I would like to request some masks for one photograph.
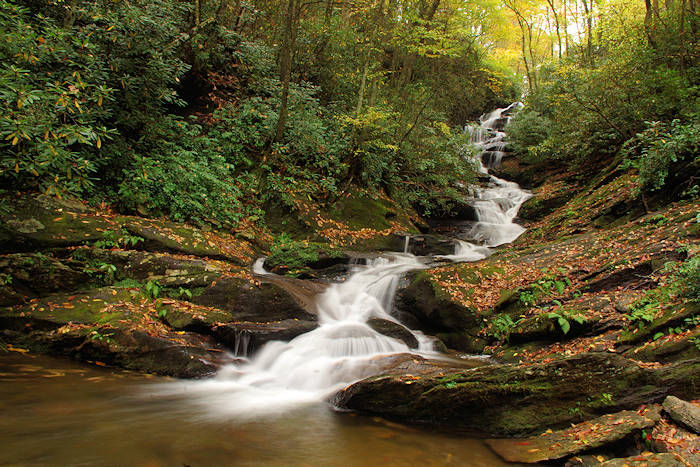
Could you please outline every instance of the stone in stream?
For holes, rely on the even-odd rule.
[[[370,327],[381,334],[403,341],[410,348],[418,348],[418,341],[408,328],[395,322],[378,318],[372,318],[367,321],[367,323]]]
[[[318,322],[290,319],[262,323],[248,322],[239,322],[220,325],[213,328],[212,332],[217,341],[235,351],[237,355],[246,356],[258,349],[269,341],[289,341],[302,334],[310,331],[318,326]]]
[[[672,419],[683,426],[688,428],[697,434],[700,434],[700,407],[680,399],[674,396],[668,396],[663,403],[663,407]]]
[[[570,427],[559,431],[548,431],[539,435],[528,438],[510,439],[493,439],[485,441],[498,455],[508,462],[533,463],[560,459],[586,451],[619,442],[655,425],[660,420],[660,407],[654,406],[640,414],[635,411],[623,411],[613,414],[605,415]]]
[[[511,364],[486,366],[466,371],[454,368],[442,368],[426,369],[416,380],[408,380],[399,372],[389,372],[365,379],[348,387],[337,395],[335,402],[341,408],[406,420],[441,423],[478,430],[496,435],[523,435],[559,427],[584,418],[591,418],[606,412],[633,408],[645,403],[659,401],[670,392],[685,397],[698,397],[700,384],[700,359],[680,362],[656,369],[645,367],[618,355],[600,352],[587,353],[543,363],[526,365]]]

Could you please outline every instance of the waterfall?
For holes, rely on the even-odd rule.
[[[469,224],[456,248],[455,254],[443,257],[456,261],[473,261],[484,258],[490,254],[489,248],[512,242],[524,232],[525,228],[513,222],[522,203],[532,196],[529,192],[520,188],[516,183],[507,181],[490,174],[487,169],[499,167],[506,152],[507,145],[504,141],[505,135],[503,131],[511,117],[512,113],[523,105],[519,103],[515,103],[506,108],[496,110],[481,117],[479,126],[466,126],[464,130],[470,133],[472,142],[479,151],[475,158],[479,172],[488,178],[486,184],[475,189],[473,199],[469,200],[476,214],[477,219]]]
[[[223,368],[213,379],[172,383],[162,386],[158,392],[162,395],[181,395],[185,393],[211,416],[242,419],[281,413],[298,406],[321,401],[351,383],[375,373],[378,367],[370,362],[377,356],[408,352],[412,351],[405,343],[377,332],[366,323],[372,317],[398,322],[389,312],[400,277],[406,272],[427,267],[421,259],[410,254],[396,253],[367,261],[367,265],[357,265],[347,281],[329,286],[317,299],[319,327],[286,343],[275,341],[267,343],[251,358]],[[419,343],[418,353],[430,353],[432,349],[431,339],[418,332],[413,333]],[[261,260],[254,267],[255,272],[264,273]]]
[[[296,407],[321,401],[348,385],[381,370],[376,357],[412,351],[404,342],[379,333],[367,324],[369,319],[376,318],[397,322],[390,313],[395,292],[401,278],[406,271],[427,268],[425,260],[405,252],[390,254],[355,265],[346,282],[332,284],[316,297],[315,304],[319,323],[318,327],[287,342],[270,341],[251,357],[225,367],[213,379],[172,383],[161,386],[160,395],[186,395],[212,417],[245,419],[282,413]],[[500,161],[505,150],[504,133],[496,128],[504,128],[513,106],[500,109],[482,117],[480,126],[470,129],[474,144],[483,150],[477,162],[481,173],[489,177],[487,185],[476,189],[471,202],[479,219],[471,224],[468,236],[471,242],[460,241],[454,254],[445,257],[457,261],[476,261],[489,255],[492,247],[514,240],[525,230],[513,222],[519,207],[531,195],[514,184],[488,174],[487,168]],[[421,333],[412,331],[419,344],[418,353],[432,354],[432,340]],[[239,355],[244,356],[247,349],[246,335],[240,335],[237,342]],[[276,277],[263,269],[264,258],[253,265],[253,273]],[[487,165],[481,163],[485,151],[495,155],[489,155]],[[410,236],[405,236],[404,251],[408,250]]]

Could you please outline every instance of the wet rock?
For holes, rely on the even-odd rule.
[[[600,464],[600,466],[611,467],[632,467],[636,466],[641,467],[646,467],[650,466],[659,467],[686,467],[689,465],[679,459],[675,455],[668,453],[654,453],[648,452],[638,455],[625,458],[621,458],[611,459]]]
[[[35,297],[42,296],[59,291],[71,291],[85,285],[89,280],[89,276],[74,264],[69,265],[51,256],[37,253],[19,253],[0,256],[0,274],[4,275],[2,282],[6,291],[4,299],[0,295],[0,305],[8,305],[18,303],[29,297]]]
[[[406,288],[397,291],[395,302],[395,309],[401,322],[415,321],[419,327],[430,334],[441,334],[445,337],[451,336],[450,342],[444,342],[450,347],[460,350],[471,351],[471,348],[466,348],[471,340],[475,339],[481,324],[475,312],[469,308],[448,299],[448,297],[436,294],[434,287],[429,278],[424,273],[417,273]]]
[[[410,236],[408,244],[408,252],[418,256],[441,255],[450,255],[455,253],[456,243],[454,239],[447,238],[435,235],[423,235],[419,236]]]
[[[270,256],[265,259],[264,268],[269,271],[279,274],[291,274],[300,276],[300,273],[305,273],[310,276],[313,274],[306,271],[309,269],[314,270],[320,270],[333,267],[337,265],[349,263],[351,258],[346,254],[339,250],[332,248],[328,245],[319,243],[297,242],[291,242],[275,249]]]
[[[255,255],[254,249],[246,242],[221,233],[215,235],[190,226],[163,220],[148,219],[124,216],[116,219],[131,235],[142,237],[144,241],[136,243],[133,248],[157,252],[177,252],[196,256],[222,259],[241,266],[248,266]]]
[[[381,334],[403,341],[410,348],[418,348],[418,342],[414,335],[409,330],[409,329],[395,322],[383,319],[375,318],[367,320],[367,324],[373,329]]]
[[[233,277],[223,277],[203,290],[201,295],[192,298],[192,302],[203,306],[212,307],[231,313],[235,320],[240,321],[256,322],[279,321],[287,319],[296,319],[308,321],[312,321],[316,319],[314,315],[306,311],[293,297],[278,285],[264,282],[257,285],[245,279]]]
[[[681,362],[658,369],[644,368],[618,355],[601,353],[586,353],[572,357],[539,364],[521,365],[512,364],[487,366],[466,371],[443,368],[425,372],[420,378],[406,382],[403,374],[391,372],[363,380],[348,387],[337,396],[336,402],[340,407],[361,412],[417,421],[445,423],[495,434],[527,434],[561,426],[606,412],[628,409],[662,399],[669,392],[696,398],[700,384],[699,360]]]
[[[314,321],[306,321],[290,319],[280,321],[260,323],[246,322],[231,323],[214,327],[212,331],[216,340],[234,351],[236,355],[247,356],[270,341],[289,341],[300,335],[315,329],[319,324]]]
[[[212,373],[220,364],[231,360],[212,338],[184,331],[176,331],[163,324],[157,317],[165,309],[166,315],[172,308],[160,308],[157,301],[146,299],[138,290],[128,289],[102,288],[83,294],[68,295],[64,294],[51,295],[26,305],[0,309],[0,339],[36,351],[68,356],[82,360],[96,361],[125,368],[146,372],[183,377],[197,377]],[[195,314],[199,320],[206,321],[210,310],[200,309]],[[182,303],[183,308],[195,305]],[[174,300],[170,300],[170,307],[174,306]]]
[[[178,257],[167,254],[127,250],[109,250],[94,248],[78,248],[71,253],[71,258],[88,263],[99,263],[115,265],[114,280],[133,279],[139,281],[158,281],[162,286],[191,288],[207,286],[224,272],[223,268],[218,266],[215,261],[207,261],[197,258],[186,258]]]
[[[61,200],[44,195],[37,196],[25,196],[13,201],[13,211],[0,216],[0,243],[3,247],[3,252],[18,252],[39,250],[52,247],[79,245],[88,243],[101,239],[104,231],[112,228],[113,222],[107,218],[90,213],[87,207],[81,203],[65,199]]]
[[[700,434],[700,407],[680,399],[674,396],[668,396],[663,403],[663,408],[669,415],[672,419],[683,426],[688,428],[697,434]]]
[[[639,415],[636,411],[624,411],[599,417],[570,427],[559,431],[549,431],[533,437],[521,439],[494,439],[485,441],[498,455],[508,462],[531,463],[556,460],[618,442],[639,434],[642,430],[652,427],[660,418],[660,408],[656,407]]]

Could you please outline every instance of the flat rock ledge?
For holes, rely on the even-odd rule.
[[[674,396],[669,396],[664,400],[663,405],[664,409],[674,421],[700,435],[700,407],[680,399]]]
[[[616,411],[634,409],[643,404],[661,402],[669,393],[693,400],[700,389],[700,360],[689,360],[657,368],[650,368],[619,355],[601,352],[591,352],[534,365],[511,364],[491,365],[470,369],[450,368],[426,365],[418,372],[390,371],[358,382],[346,388],[335,396],[333,402],[338,408],[402,420],[442,424],[475,430],[494,436],[524,436],[554,429]]]
[[[555,431],[549,430],[538,436],[522,439],[493,439],[485,441],[500,457],[509,462],[532,463],[561,459],[573,455],[621,441],[655,425],[660,419],[661,407],[654,407],[640,411],[622,411],[617,413],[604,415],[595,419],[574,425],[564,430]]]

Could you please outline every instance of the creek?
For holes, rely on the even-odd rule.
[[[525,230],[513,221],[521,204],[531,195],[514,184],[488,174],[488,168],[498,165],[505,151],[502,128],[514,106],[483,116],[480,126],[467,128],[480,152],[476,159],[483,185],[474,189],[471,201],[477,218],[459,223],[455,230],[458,241],[455,253],[440,258],[418,257],[408,253],[389,253],[355,266],[346,280],[332,284],[310,301],[315,307],[320,326],[287,342],[271,341],[253,355],[223,368],[212,379],[184,381],[92,368],[39,356],[2,356],[2,417],[0,439],[5,448],[0,461],[33,464],[224,465],[228,464],[305,465],[367,465],[385,463],[392,465],[442,465],[452,462],[461,465],[501,465],[500,461],[477,439],[455,433],[409,427],[376,419],[329,411],[327,398],[351,383],[380,372],[391,355],[412,353],[427,358],[447,358],[433,350],[433,340],[418,331],[411,331],[419,344],[417,349],[411,349],[402,341],[376,332],[367,322],[371,317],[396,322],[391,306],[396,289],[404,273],[428,267],[436,260],[474,261],[487,257],[493,247],[513,241]],[[484,364],[483,359],[474,356],[455,363],[468,367]],[[262,276],[269,275],[258,261],[253,271]]]

